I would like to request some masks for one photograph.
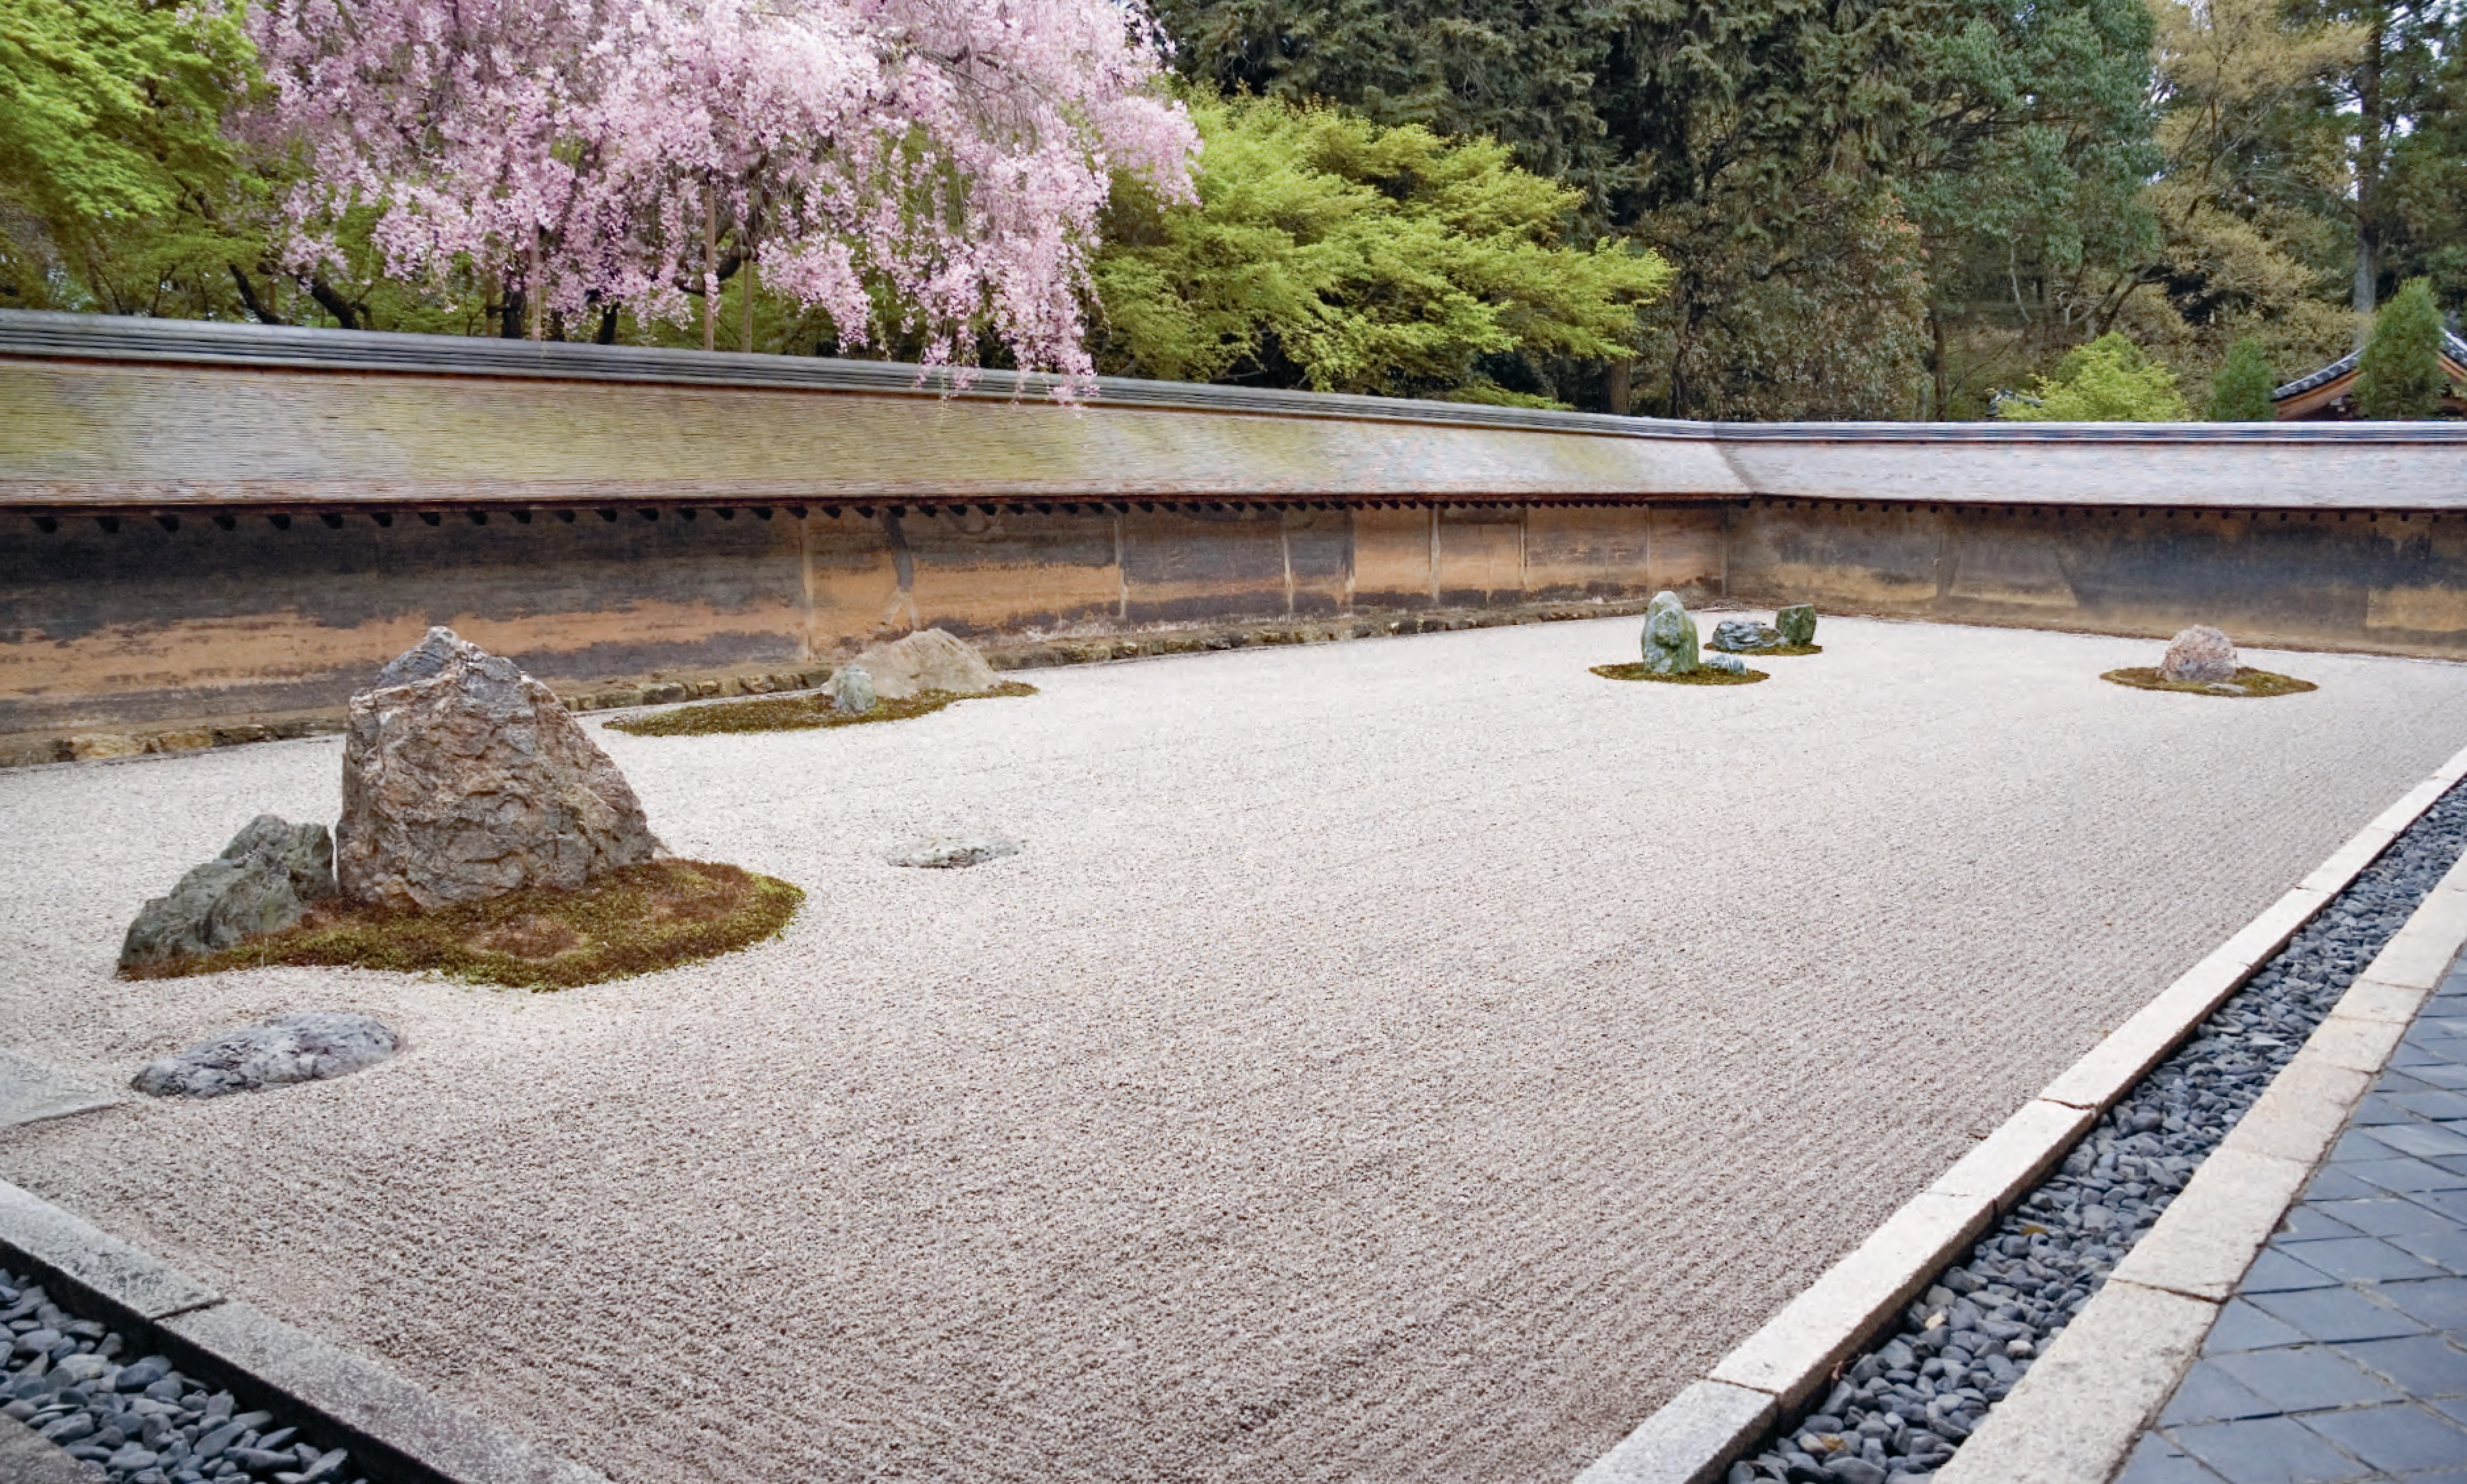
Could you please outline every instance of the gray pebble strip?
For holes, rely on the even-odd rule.
[[[1731,1467],[1727,1484],[1871,1484],[1926,1477],[1941,1467],[2084,1304],[2327,1015],[2349,986],[2467,848],[2467,785],[2444,796],[2089,1132],[2061,1166],[1905,1312],[1896,1330],[1848,1366],[1822,1403],[1770,1438],[1764,1450]]]
[[[100,1466],[114,1484],[367,1484],[352,1473],[346,1450],[318,1449],[265,1410],[239,1410],[231,1392],[208,1390],[157,1355],[123,1362],[124,1339],[99,1323],[75,1317],[51,1303],[42,1289],[0,1269],[0,1317],[12,1343],[0,1378],[0,1411],[24,1423],[73,1456]]]

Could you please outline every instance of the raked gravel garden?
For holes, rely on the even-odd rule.
[[[1587,670],[1635,654],[1635,619],[1553,624],[1044,671],[1037,694],[873,726],[753,735],[626,736],[591,722],[671,849],[794,882],[807,899],[781,937],[686,969],[543,994],[367,971],[287,968],[128,982],[110,974],[129,916],[259,813],[332,820],[339,743],[327,739],[0,775],[1,1044],[103,1085],[236,1023],[304,1009],[370,1013],[404,1033],[403,1052],[351,1077],[196,1102],[136,1097],[103,1112],[0,1132],[0,1174],[224,1290],[619,1480],[1570,1478],[2088,1048],[2467,739],[2467,668],[2432,662],[2320,654],[2247,656],[2320,689],[2260,701],[2126,689],[2098,677],[2156,659],[2152,641],[1826,618],[1822,648],[1745,687],[1617,685]],[[2111,1121],[2017,1227],[1999,1232],[1811,1425],[1805,1445],[1907,1473],[1984,1392],[2096,1277],[2096,1235],[2146,1223],[2202,1135],[2247,1102],[2422,863],[2369,877]],[[962,870],[891,866],[918,841],[985,835],[1019,847]]]

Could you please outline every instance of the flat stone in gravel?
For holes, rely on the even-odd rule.
[[[1020,848],[1018,842],[1000,836],[946,836],[917,843],[893,852],[888,859],[894,866],[924,868],[955,868],[971,866],[986,861],[1017,854]]]
[[[345,1075],[392,1057],[401,1046],[401,1038],[374,1017],[349,1013],[308,1012],[283,1015],[236,1030],[148,1064],[131,1082],[132,1088],[151,1095],[202,1098]]]

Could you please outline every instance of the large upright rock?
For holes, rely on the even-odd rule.
[[[915,633],[897,641],[869,646],[850,663],[870,676],[875,694],[884,699],[905,699],[930,689],[965,695],[993,690],[1001,682],[976,649],[939,627]]]
[[[343,813],[336,836],[340,888],[354,899],[399,909],[478,900],[531,887],[575,888],[617,868],[651,860],[661,852],[637,798],[608,756],[582,731],[549,689],[511,663],[438,626],[420,644],[383,667],[372,687],[351,698],[344,759]]]
[[[1800,604],[1782,607],[1777,611],[1774,625],[1778,632],[1784,644],[1799,648],[1812,644],[1817,626],[1818,617],[1812,605]]]
[[[2182,630],[2171,641],[2158,668],[2161,680],[2207,684],[2233,680],[2239,667],[2238,656],[2227,635],[2212,626],[2195,625]]]
[[[124,969],[215,952],[298,923],[309,903],[335,894],[334,847],[325,825],[313,823],[293,825],[274,815],[260,815],[235,836],[216,858],[189,871],[169,895],[147,900],[127,932],[119,962]]]
[[[1676,595],[1665,590],[1651,599],[1641,638],[1642,666],[1648,674],[1691,674],[1700,668],[1698,630],[1695,622]]]

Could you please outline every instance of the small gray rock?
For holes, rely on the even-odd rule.
[[[1723,653],[1713,653],[1701,656],[1704,667],[1730,674],[1744,674],[1748,667],[1733,655]]]
[[[2232,681],[2239,666],[2238,656],[2228,637],[2217,628],[2198,624],[2182,630],[2171,641],[2157,669],[2162,681],[2207,684]]]
[[[335,894],[334,844],[324,824],[292,824],[274,815],[260,815],[233,838],[216,859],[190,870],[169,895],[147,901],[125,936],[119,963],[124,967],[158,962],[177,956],[211,953],[296,924],[311,902]]]
[[[1018,853],[1021,847],[1018,842],[1001,836],[952,836],[938,838],[914,844],[888,857],[889,865],[924,868],[961,868]]]
[[[1778,647],[1784,642],[1781,634],[1775,628],[1750,620],[1723,619],[1716,626],[1709,646],[1716,650],[1733,653],[1753,653]]]
[[[850,664],[842,666],[834,672],[826,687],[834,709],[846,714],[862,715],[873,709],[877,704],[876,689],[869,673],[861,666]]]
[[[131,1087],[149,1095],[205,1097],[344,1075],[386,1059],[403,1047],[402,1038],[373,1017],[351,1013],[312,1012],[281,1016],[239,1029],[149,1064],[132,1079]]]

